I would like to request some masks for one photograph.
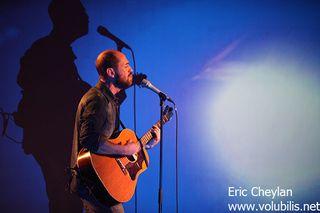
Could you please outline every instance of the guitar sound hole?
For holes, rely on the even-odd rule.
[[[134,162],[138,159],[137,158],[136,154],[132,155],[127,157],[129,161]]]

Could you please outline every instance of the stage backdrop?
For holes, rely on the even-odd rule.
[[[0,186],[1,192],[0,207],[3,212],[47,212],[56,205],[76,203],[73,199],[60,201],[54,186],[64,187],[63,169],[69,157],[72,135],[74,112],[80,97],[89,87],[95,85],[98,76],[94,64],[98,53],[106,49],[117,49],[114,42],[98,34],[96,28],[102,24],[134,49],[136,61],[136,71],[147,74],[149,80],[175,100],[179,114],[179,212],[280,211],[320,211],[320,153],[320,63],[320,5],[318,1],[125,1],[82,0],[82,6],[79,1],[73,0],[68,3],[61,1],[48,12],[49,0],[1,1],[0,16],[1,81],[0,88],[0,105],[2,112],[14,113],[16,121],[9,115],[8,125],[2,123],[7,114],[2,113],[1,130],[6,129],[6,134],[16,140],[15,142],[6,137],[0,137]],[[175,212],[175,152],[175,116],[163,129],[163,212]],[[159,145],[150,151],[150,168],[139,177],[138,191],[138,212],[156,212],[159,180]],[[159,117],[159,97],[149,90],[137,87],[137,135],[142,136]],[[121,118],[127,127],[133,129],[133,87],[127,91],[127,98],[122,105]],[[134,198],[124,205],[126,212],[134,212]],[[133,66],[131,53],[124,49],[125,53]],[[49,165],[58,165],[58,174]]]

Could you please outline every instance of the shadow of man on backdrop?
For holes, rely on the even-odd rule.
[[[70,163],[70,156],[72,143],[74,120],[78,103],[83,95],[90,87],[90,85],[81,80],[74,62],[76,58],[71,47],[72,42],[88,33],[88,18],[85,9],[79,0],[52,0],[49,6],[48,11],[53,24],[53,28],[50,34],[34,42],[21,59],[20,70],[17,79],[17,83],[22,89],[22,98],[18,106],[18,111],[14,115],[16,124],[23,128],[23,148],[25,153],[33,156],[41,168],[45,181],[47,194],[49,201],[49,212],[69,213],[76,212],[82,212],[82,205],[78,197],[69,193],[65,189],[68,179],[66,168]]]

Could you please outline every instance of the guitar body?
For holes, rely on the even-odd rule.
[[[93,188],[93,194],[100,202],[109,204],[115,201],[118,202],[126,202],[130,200],[134,193],[138,177],[141,173],[147,169],[149,161],[148,155],[145,149],[143,147],[139,152],[131,156],[125,157],[121,157],[101,155],[89,152],[84,149],[81,150],[78,156],[77,163],[81,177],[83,178],[90,188]],[[129,139],[138,144],[139,142],[134,132],[128,129],[123,129],[120,133],[118,137],[114,139],[109,139],[110,142],[114,144],[124,145]]]
[[[130,200],[134,193],[138,177],[141,173],[147,169],[149,162],[149,157],[144,147],[153,137],[152,133],[153,129],[151,128],[138,140],[135,134],[132,130],[126,129],[122,130],[118,136],[114,139],[108,139],[109,142],[120,145],[125,145],[128,140],[137,143],[141,143],[142,147],[140,151],[133,155],[124,157],[122,156],[113,156],[101,155],[89,152],[85,149],[80,150],[77,160],[77,165],[81,178],[90,190],[94,197],[102,203],[107,205],[111,205],[118,202],[126,202]],[[166,107],[163,113],[163,119],[154,125],[160,127],[161,123],[164,124],[172,117],[173,108],[166,106]]]

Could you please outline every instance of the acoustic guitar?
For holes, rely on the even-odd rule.
[[[118,202],[126,202],[130,200],[134,193],[137,182],[138,176],[147,169],[149,162],[149,158],[145,146],[153,137],[151,132],[153,128],[151,128],[139,139],[131,129],[123,129],[116,138],[108,140],[110,143],[123,145],[126,144],[129,139],[136,143],[140,143],[142,147],[140,151],[130,156],[112,156],[96,154],[85,149],[81,149],[78,155],[77,162],[78,170],[81,178],[89,188],[94,197],[102,203],[109,205]],[[164,109],[162,124],[164,124],[169,121],[173,113],[173,108],[166,106],[165,111]],[[154,125],[160,127],[160,120]]]

